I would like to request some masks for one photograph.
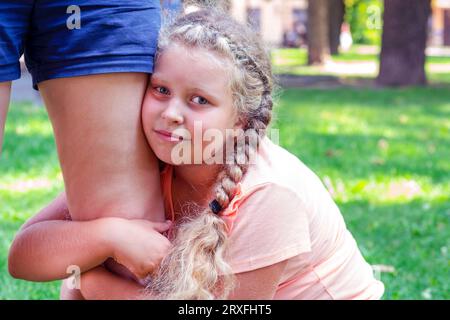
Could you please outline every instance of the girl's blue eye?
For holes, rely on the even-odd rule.
[[[167,88],[163,87],[156,87],[155,90],[159,93],[165,95],[166,95],[170,94],[169,90]]]
[[[193,102],[201,105],[204,105],[209,103],[209,101],[204,98],[200,96],[197,96],[192,99]]]

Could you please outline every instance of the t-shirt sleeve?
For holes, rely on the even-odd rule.
[[[292,190],[286,187],[270,183],[259,186],[248,192],[240,204],[229,239],[229,243],[227,259],[235,273],[239,273],[253,270],[272,265],[303,253],[310,252],[311,248],[309,225],[307,210],[301,198]]]

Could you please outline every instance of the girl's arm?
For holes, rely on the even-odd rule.
[[[228,298],[230,300],[271,300],[274,296],[282,275],[287,263],[287,259],[273,265],[250,271],[236,274],[236,285],[235,289]]]
[[[100,264],[114,253],[111,242],[107,235],[108,218],[82,222],[70,221],[65,194],[62,193],[46,207],[24,224],[19,231],[12,244],[9,252],[8,265],[10,274],[14,277],[32,281],[49,281],[68,277],[67,268],[72,265],[78,266],[81,272],[88,270]]]
[[[48,205],[35,215],[26,221],[21,227],[19,231],[21,231],[34,224],[39,222],[51,220],[71,220],[70,214],[68,209],[67,202],[66,193],[62,192]]]
[[[109,272],[101,267],[99,267],[87,272],[81,276],[81,290],[83,297],[88,300],[122,300],[151,299],[151,295],[143,295],[143,287],[132,281],[121,278]],[[286,260],[270,266],[247,272],[236,274],[236,288],[227,299],[231,300],[268,300],[272,299],[278,286],[282,274],[288,261]]]
[[[104,218],[87,221],[70,221],[65,197],[62,193],[54,201],[26,223],[17,234],[11,246],[8,261],[10,274],[14,277],[32,281],[49,281],[66,278],[70,275],[67,271],[68,267],[75,266],[82,272],[89,270],[103,263],[107,258],[111,257],[126,267],[138,277],[143,277],[153,270],[169,249],[171,243],[159,233],[167,230],[170,225],[166,223],[157,223],[141,220],[129,220],[117,218]]]
[[[141,286],[134,281],[128,280],[120,277],[110,272],[103,267],[97,267],[81,275],[80,287],[81,293],[86,300],[137,300],[145,298],[146,299],[152,299],[148,294],[144,296],[143,291],[144,287]]]

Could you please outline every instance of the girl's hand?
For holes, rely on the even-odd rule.
[[[107,218],[109,222],[107,231],[111,237],[112,241],[112,245],[113,259],[124,266],[139,279],[144,279],[156,269],[162,260],[168,253],[171,247],[170,241],[160,233],[167,231],[170,227],[172,221],[160,222],[154,222],[139,219],[131,220],[119,218]]]

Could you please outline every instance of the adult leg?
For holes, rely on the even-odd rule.
[[[3,137],[4,135],[4,129],[6,121],[6,117],[8,109],[10,97],[11,85],[11,81],[7,81],[9,82],[0,82],[0,156],[2,152]]]
[[[135,218],[165,221],[159,178],[158,162],[147,143],[143,133],[140,114],[141,105],[147,84],[148,75],[143,73],[113,73],[47,80],[38,84],[53,126],[57,148],[67,194],[69,210],[74,220],[88,220],[108,216],[116,216],[124,218]]]

